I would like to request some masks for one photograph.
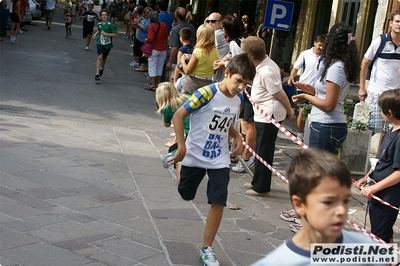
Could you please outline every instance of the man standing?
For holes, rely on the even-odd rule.
[[[319,61],[320,57],[322,53],[322,50],[325,44],[325,37],[322,35],[318,35],[314,41],[314,47],[311,48],[302,52],[294,64],[289,78],[287,83],[289,86],[293,86],[298,70],[302,69],[304,71],[300,76],[299,81],[303,83],[309,84],[313,86],[320,75],[322,68],[322,63],[318,69]],[[302,118],[302,113],[304,109],[299,106],[299,111],[297,119],[297,136],[302,142],[304,138],[304,132],[305,122]],[[297,94],[304,93],[300,90],[297,90]]]
[[[400,9],[391,14],[390,23],[389,25],[391,30],[390,32],[386,33],[386,42],[381,53],[377,54],[381,41],[381,37],[374,39],[364,55],[361,65],[360,76],[360,82],[358,96],[361,101],[365,101],[368,95],[369,103],[369,118],[368,125],[370,130],[374,133],[380,133],[388,130],[388,126],[384,126],[385,122],[382,116],[381,111],[378,105],[378,97],[385,91],[400,88]],[[365,85],[368,67],[371,61],[375,59],[376,58],[372,66],[370,79],[368,87],[368,93]]]
[[[180,38],[179,33],[182,28],[188,27],[192,32],[192,38],[190,42],[193,46],[196,44],[196,31],[195,27],[191,24],[185,21],[186,13],[186,9],[183,7],[179,7],[174,11],[174,16],[177,22],[176,26],[172,28],[168,44],[171,48],[170,49],[170,54],[169,59],[166,66],[167,71],[171,71],[172,69],[172,73],[174,73],[173,64],[176,64],[176,59],[179,47],[181,47],[182,43],[180,42]],[[173,79],[168,81],[174,83]],[[170,78],[174,77],[170,74]]]
[[[223,18],[221,14],[214,12],[216,13],[212,13],[207,17],[205,21],[210,24],[214,28],[215,32],[215,44],[219,54],[219,60],[220,60],[226,55],[229,53],[229,45],[226,41],[223,29],[222,28],[222,22]],[[215,82],[221,81],[224,77],[224,70],[217,70],[214,75],[213,80]]]
[[[276,63],[269,58],[266,54],[265,46],[264,42],[260,37],[250,36],[242,41],[242,51],[250,57],[256,67],[256,75],[254,78],[251,93],[251,100],[257,104],[264,112],[273,116],[276,121],[281,122],[285,119],[294,119],[295,115],[294,111],[291,107],[289,100],[284,91],[281,84],[280,73],[279,68]],[[254,110],[254,119],[256,127],[256,147],[255,152],[270,165],[273,166],[273,161],[275,149],[275,143],[278,132],[278,128],[270,121],[258,110]],[[250,189],[246,191],[247,195],[263,197],[270,197],[272,172],[257,159],[255,165],[253,178],[251,183],[245,183],[244,187]]]
[[[0,36],[1,41],[3,38],[1,38],[2,37],[8,37],[8,36],[6,32],[8,17],[9,13],[9,9],[7,9],[7,0],[3,0],[1,0],[0,5]],[[8,1],[12,1],[10,0],[8,0]]]
[[[168,12],[167,11],[167,3],[164,1],[160,1],[159,0],[158,5],[160,11],[158,15],[158,22],[164,22],[166,25],[168,30],[168,34],[170,34],[172,27],[173,22],[173,18],[171,14]]]
[[[47,0],[46,3],[46,25],[48,29],[50,29],[52,22],[54,14],[54,12],[56,5],[56,0]]]

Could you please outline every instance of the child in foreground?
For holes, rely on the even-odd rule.
[[[381,109],[384,120],[393,126],[392,130],[385,135],[376,157],[379,160],[375,167],[375,169],[370,175],[371,181],[367,180],[369,176],[367,175],[358,181],[356,185],[361,191],[361,196],[368,197],[373,194],[398,208],[400,205],[400,199],[399,195],[400,187],[400,88],[383,92],[378,99],[378,104]],[[379,202],[371,198],[368,205],[371,227],[371,232],[387,243],[393,242],[393,227],[398,215],[398,210],[394,209]],[[368,182],[369,186],[362,188]]]
[[[156,92],[156,100],[158,107],[157,113],[162,115],[163,123],[165,127],[170,127],[174,113],[189,99],[186,95],[180,94],[173,84],[169,82],[163,82],[158,85]],[[190,123],[190,115],[184,119],[184,131],[186,135],[189,133]],[[179,162],[176,165],[176,180],[179,185],[180,179],[180,170],[181,168]],[[169,147],[168,153],[174,152],[177,148],[176,141],[174,141]]]
[[[168,162],[175,163],[182,161],[181,178],[178,188],[180,194],[184,200],[194,200],[197,189],[206,173],[208,174],[207,193],[208,203],[211,204],[207,217],[203,242],[203,246],[200,251],[200,261],[203,265],[216,266],[220,265],[215,255],[212,245],[219,227],[227,201],[230,167],[229,137],[233,138],[232,153],[236,155],[241,154],[243,149],[241,136],[232,125],[235,117],[243,101],[243,96],[240,92],[244,90],[249,82],[254,78],[256,71],[252,61],[246,54],[240,54],[230,61],[225,70],[224,79],[220,82],[203,87],[195,91],[191,97],[175,114],[173,118],[174,128],[177,137],[178,149],[173,158]],[[190,127],[190,133],[185,143],[183,120],[191,114]]]
[[[98,29],[94,35],[93,34],[93,39],[97,38],[97,49],[98,55],[96,65],[96,71],[95,80],[98,81],[100,80],[100,76],[102,76],[106,62],[106,60],[113,46],[112,42],[112,38],[116,38],[118,31],[114,24],[109,21],[109,12],[106,8],[100,11],[101,22],[98,23]]]
[[[350,189],[351,185],[351,174],[346,164],[333,154],[319,149],[309,149],[301,152],[293,158],[286,171],[287,176],[289,180],[289,191],[292,204],[302,222],[302,226],[299,232],[292,236],[272,252],[251,266],[278,265],[283,266],[296,265],[311,265],[311,244],[322,243],[376,243],[371,238],[360,233],[343,230],[346,223],[351,195]],[[350,265],[364,265],[360,263]]]

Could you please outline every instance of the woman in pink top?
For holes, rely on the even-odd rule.
[[[148,35],[145,41],[146,42],[154,43],[154,47],[152,53],[148,59],[148,66],[149,76],[151,79],[151,85],[144,88],[147,90],[155,91],[158,85],[161,81],[161,78],[163,70],[163,66],[166,58],[168,33],[167,27],[164,22],[158,22],[158,12],[152,12],[149,14],[150,22],[151,22],[148,28]]]

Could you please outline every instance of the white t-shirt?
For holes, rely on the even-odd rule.
[[[46,3],[45,9],[48,10],[54,10],[56,6],[56,1],[54,0],[47,0]]]
[[[311,121],[315,122],[326,123],[347,123],[345,114],[344,113],[344,109],[343,102],[350,88],[350,84],[347,80],[347,76],[345,72],[343,63],[341,60],[337,60],[328,69],[324,79],[322,82],[318,79],[314,86],[316,91],[315,97],[322,99],[326,99],[326,80],[334,83],[340,87],[338,102],[335,109],[331,112],[327,112],[313,105],[310,115]]]
[[[229,45],[230,53],[230,57],[231,59],[235,56],[242,53],[241,45],[240,47],[236,42],[237,41],[231,40],[233,41],[230,41]],[[241,38],[240,38],[240,43],[245,39]]]
[[[191,114],[190,123],[190,131],[186,141],[186,154],[181,164],[185,166],[213,169],[229,168],[230,160],[230,155],[228,143],[229,139],[229,127],[234,122],[234,118],[243,102],[243,95],[239,94],[231,98],[226,97],[219,89],[217,83],[215,83],[196,90],[187,102],[182,106]]]
[[[370,81],[368,86],[368,90],[375,93],[380,94],[385,91],[400,88],[400,45],[396,48],[392,41],[386,43],[381,55],[379,55],[375,61],[371,71]],[[381,41],[381,37],[377,37],[379,38],[374,39],[364,55],[368,60],[373,60],[377,50],[380,45]]]
[[[296,246],[292,240],[292,237],[288,239],[281,245],[262,259],[251,265],[252,266],[268,266],[272,265],[287,266],[314,266],[319,264],[311,264],[311,259],[310,251],[302,249]],[[337,239],[336,243],[376,243],[370,238],[358,232],[352,232],[343,230],[341,236]],[[357,266],[364,265],[366,264],[349,264],[352,266]],[[367,264],[376,266],[380,265],[384,266],[386,264]],[[338,264],[328,264],[328,265],[333,266],[338,266]],[[339,265],[343,266],[348,264],[339,264]]]
[[[272,95],[276,93],[280,90],[283,90],[281,82],[280,73],[279,68],[276,63],[267,56],[256,68],[256,74],[254,78],[252,87],[251,92],[251,97],[252,101],[259,105],[261,109],[262,109],[269,114],[274,116],[274,119],[279,122],[284,120],[286,118],[287,112],[284,106],[278,99]],[[269,123],[271,122],[258,110],[254,110],[254,122]]]
[[[321,57],[316,55],[313,51],[314,47],[313,48],[303,51],[297,59],[292,67],[298,70],[302,69],[303,73],[301,74],[299,78],[299,82],[302,82],[307,84],[314,85],[321,73],[323,68],[322,64],[320,64],[320,66],[317,70],[318,63],[320,58]]]

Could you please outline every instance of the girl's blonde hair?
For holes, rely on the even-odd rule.
[[[185,103],[188,98],[187,96],[179,93],[179,92],[172,83],[168,82],[163,82],[158,85],[156,92],[156,101],[158,105],[158,108],[157,113],[161,115],[163,110],[167,105],[171,110],[173,112],[177,111],[179,107]]]
[[[211,52],[215,47],[215,31],[213,27],[211,25],[207,24],[204,24],[200,25],[196,32],[197,42],[195,46],[195,48],[199,48],[203,50],[206,54],[210,54]]]

